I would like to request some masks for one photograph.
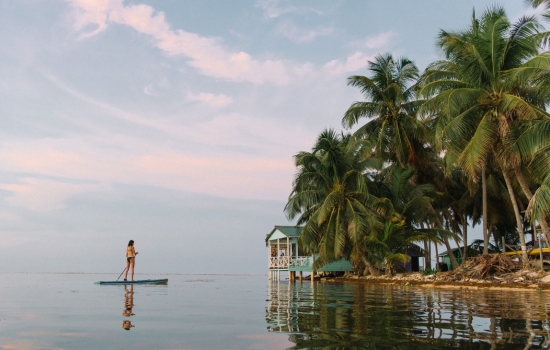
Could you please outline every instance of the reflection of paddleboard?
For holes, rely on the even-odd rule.
[[[125,281],[100,281],[94,283],[96,284],[166,284],[168,283],[168,279],[153,279],[155,280],[147,279],[149,280],[145,280]]]

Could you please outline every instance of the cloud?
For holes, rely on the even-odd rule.
[[[11,193],[3,199],[12,205],[25,207],[33,210],[46,212],[65,208],[66,201],[71,198],[81,193],[92,191],[103,191],[107,189],[106,185],[94,184],[79,184],[50,180],[41,179],[28,177],[20,179],[18,184],[0,184],[0,189]]]
[[[396,36],[396,33],[389,31],[370,36],[363,40],[359,41],[355,41],[350,44],[350,46],[358,50],[347,57],[345,60],[337,59],[327,62],[323,67],[324,71],[332,75],[337,75],[348,74],[362,69],[367,67],[369,61],[373,61],[377,52],[382,49],[388,49],[391,45],[391,39]],[[369,54],[365,52],[373,52]]]
[[[193,93],[188,94],[188,98],[192,101],[198,101],[206,104],[216,108],[222,108],[227,106],[233,103],[233,100],[229,96],[222,94],[215,95],[215,94],[202,92],[198,94],[191,94]]]
[[[87,38],[99,34],[107,28],[108,24],[113,23],[130,26],[140,33],[150,36],[155,42],[157,47],[169,55],[176,56],[183,56],[189,58],[189,65],[195,68],[205,75],[227,80],[260,84],[268,83],[280,85],[288,84],[292,75],[287,66],[292,63],[274,59],[257,60],[244,51],[232,51],[222,45],[220,38],[206,37],[179,29],[173,30],[166,20],[165,15],[162,11],[156,11],[152,6],[140,4],[124,6],[121,0],[102,0],[98,2],[91,0],[69,0],[73,10],[75,29],[81,31],[92,25],[95,29],[81,34],[80,38]]]
[[[15,234],[11,235],[3,234],[4,233],[0,234],[0,246],[5,247],[14,247],[23,245],[31,241],[31,239],[27,237],[22,237],[21,235]]]
[[[83,332],[59,331],[48,330],[44,330],[42,331],[24,331],[20,333],[21,336],[26,337],[64,337],[62,338],[69,337],[91,337],[90,333]]]
[[[391,39],[395,37],[396,33],[389,31],[390,32],[385,32],[377,34],[376,35],[367,37],[366,39],[359,43],[359,45],[367,49],[378,49],[385,48],[389,47],[391,43]]]
[[[325,64],[322,68],[328,73],[334,75],[340,75],[357,71],[367,66],[369,61],[373,61],[374,56],[366,54],[362,52],[357,52],[347,57],[344,61],[337,59],[333,60]]]
[[[34,350],[47,348],[53,350],[66,350],[60,347],[56,347],[42,341],[41,342],[23,339],[18,339],[14,340],[8,339],[10,340],[3,340],[3,343],[0,343],[0,349],[5,350]]]
[[[149,132],[163,132],[168,137],[178,140],[179,145],[183,141],[187,144],[198,144],[200,148],[225,147],[231,147],[243,149],[253,149],[257,152],[265,152],[270,155],[279,155],[281,148],[290,149],[295,147],[287,138],[294,140],[300,140],[310,135],[309,131],[294,127],[293,120],[290,124],[268,118],[260,114],[251,116],[237,113],[229,114],[219,114],[198,123],[181,123],[181,119],[163,118],[161,114],[153,118],[145,114],[140,114],[122,109],[83,93],[50,73],[43,73],[43,76],[55,86],[68,94],[81,100],[90,106],[100,107],[102,117],[111,117],[131,124]],[[24,165],[28,159],[33,159],[33,164],[60,164],[69,166],[80,161],[79,157],[84,151],[72,145],[69,151],[61,146],[73,142],[72,138],[68,140],[40,140],[40,146],[34,145],[48,154],[41,157],[28,157],[22,156],[17,162]],[[149,145],[140,133],[138,143],[127,130],[121,133],[119,129],[113,131],[93,121],[87,121],[82,118],[70,118],[70,122],[100,135],[100,139],[108,139],[111,148],[111,143],[118,143],[121,149],[132,149],[137,152],[147,150],[156,144]],[[192,98],[221,107],[229,102],[232,98],[223,94],[201,93],[197,94],[189,93]],[[312,73],[315,69],[310,65],[304,65],[301,74],[307,75]],[[77,144],[81,145],[86,142],[95,142],[95,140],[79,139]],[[15,146],[12,152],[16,151],[21,146]],[[73,152],[79,149],[81,153]]]
[[[19,142],[4,140],[0,153],[1,170],[5,172],[35,174],[34,177],[21,178],[17,182],[0,184],[0,189],[10,192],[4,198],[9,204],[42,211],[63,209],[68,201],[78,195],[93,192],[107,192],[110,184],[121,184],[151,186],[174,190],[236,198],[283,199],[290,189],[294,167],[290,147],[284,143],[284,137],[300,137],[299,132],[291,132],[281,125],[265,122],[259,127],[263,120],[224,116],[196,126],[186,132],[190,140],[181,139],[182,149],[172,148],[171,143],[165,144],[145,139],[130,139],[124,136],[112,135],[107,149],[92,138],[48,139]],[[214,151],[195,155],[185,149],[199,147],[196,143],[201,141]],[[269,129],[273,132],[266,137],[255,135]],[[239,149],[250,149],[261,154],[248,154]],[[44,181],[43,177],[52,177],[57,179]],[[66,180],[57,180],[62,173]],[[265,186],[266,182],[274,185]]]
[[[279,26],[278,31],[281,35],[293,42],[298,43],[310,42],[321,36],[326,36],[330,35],[334,33],[334,27],[320,27],[316,29],[304,30],[297,27],[291,22],[285,22]]]
[[[65,92],[89,104],[100,108],[106,111],[111,116],[132,123],[146,127],[161,130],[168,133],[172,133],[175,131],[163,124],[150,119],[121,109],[90,96],[76,89],[49,72],[42,72],[43,76],[56,87]]]
[[[76,179],[95,178],[110,182],[154,186],[197,193],[203,193],[231,197],[254,198],[278,198],[280,194],[288,192],[288,185],[291,181],[291,175],[288,176],[288,182],[282,182],[270,188],[265,188],[266,181],[274,184],[285,174],[291,174],[293,169],[292,159],[286,161],[261,157],[226,155],[203,157],[182,153],[171,150],[152,150],[151,152],[137,155],[130,155],[123,161],[118,157],[108,157],[102,160],[100,154],[92,154],[81,167],[87,170],[67,169],[67,175]],[[13,204],[21,205],[34,210],[57,209],[63,208],[67,199],[85,191],[98,191],[102,187],[92,186],[74,185],[33,180],[27,181],[22,185],[0,185],[0,188],[13,192],[12,196],[5,199]],[[34,169],[45,174],[52,174],[51,168]],[[111,164],[102,169],[98,167],[104,162]]]
[[[283,15],[291,13],[297,13],[301,14],[306,13],[314,13],[320,15],[323,13],[319,10],[311,7],[304,7],[302,6],[298,7],[292,4],[288,4],[288,1],[274,0],[261,0],[257,2],[257,6],[261,7],[263,10],[265,18],[272,19],[277,18]]]
[[[72,6],[72,12],[75,29],[82,31],[91,26],[96,28],[95,29],[86,31],[80,34],[78,38],[79,40],[94,36],[102,32],[107,28],[108,14],[111,9],[122,6],[122,0],[67,0]]]
[[[151,84],[150,84],[146,86],[145,86],[143,90],[143,92],[147,95],[153,96],[154,95],[153,90],[153,88]]]

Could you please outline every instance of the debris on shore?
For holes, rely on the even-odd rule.
[[[347,274],[342,277],[329,278],[325,281],[338,282],[343,281],[373,283],[446,286],[459,287],[476,287],[485,288],[489,287],[524,288],[542,290],[550,290],[550,273],[541,269],[540,265],[531,263],[524,267],[522,263],[512,260],[509,256],[502,254],[493,254],[470,258],[456,270],[452,271],[429,274],[418,272],[399,273],[392,276],[387,275],[379,276],[359,276]]]
[[[502,254],[494,254],[490,255],[482,255],[469,259],[456,270],[452,271],[447,275],[454,279],[463,279],[492,280],[511,275],[521,270],[522,266],[520,262],[513,261],[509,256]]]

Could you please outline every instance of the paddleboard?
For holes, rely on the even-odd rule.
[[[124,281],[100,281],[94,283],[96,284],[166,284],[168,283],[168,279],[147,279],[149,280],[144,280]]]

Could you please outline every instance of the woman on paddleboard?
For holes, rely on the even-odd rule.
[[[127,281],[127,276],[130,268],[132,269],[131,278],[132,282],[134,279],[135,257],[139,253],[135,251],[134,245],[134,241],[130,240],[127,247],[126,254],[127,261],[126,266],[124,281]]]

